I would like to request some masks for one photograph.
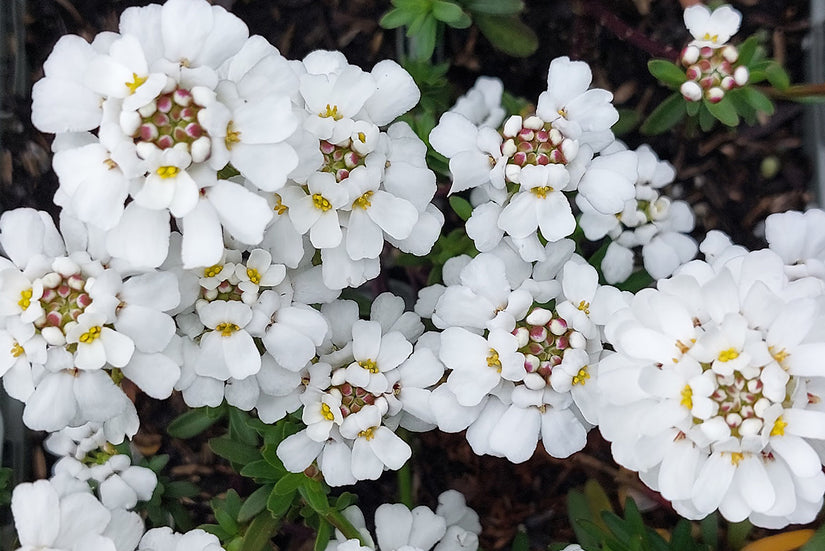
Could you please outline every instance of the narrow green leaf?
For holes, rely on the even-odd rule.
[[[185,497],[192,497],[198,494],[200,491],[199,487],[191,482],[182,480],[183,481],[175,481],[164,484],[164,497],[171,499],[177,499]]]
[[[455,195],[451,195],[449,198],[449,203],[454,212],[465,222],[470,218],[473,209],[471,204],[465,198]]]
[[[320,520],[320,522],[317,531],[314,547],[314,551],[324,551],[329,544],[331,539],[334,537],[334,531],[332,525],[324,520]]]
[[[593,522],[594,518],[589,506],[586,498],[583,493],[577,490],[569,490],[567,497],[567,502],[568,518],[576,536],[577,541],[586,549],[594,548],[600,543],[600,536],[592,534],[584,523],[589,522],[595,526]]]
[[[646,528],[640,512],[633,499],[628,497],[625,502],[624,515],[625,520],[629,528],[633,534],[641,535],[645,540],[646,532]]]
[[[413,31],[412,25],[409,29],[407,34],[411,39],[411,49],[410,54],[413,59],[422,61],[429,60],[432,56],[434,51],[437,38],[438,28],[438,21],[429,13],[417,19],[414,23],[420,22]]]
[[[739,123],[739,118],[732,102],[729,97],[723,97],[721,101],[715,103],[705,100],[703,102],[708,110],[717,120],[730,127],[736,127]]]
[[[329,503],[327,495],[322,486],[317,480],[306,478],[304,482],[298,489],[299,492],[311,508],[320,514],[325,514],[332,509]]]
[[[233,518],[237,518],[239,512],[242,504],[242,501],[238,493],[233,489],[229,489],[226,493],[226,495],[223,501],[223,509],[227,511]]]
[[[511,547],[511,551],[529,551],[529,539],[526,531],[523,527],[519,527],[513,540]]]
[[[737,114],[750,124],[755,122],[756,111],[748,102],[741,89],[735,89],[728,92],[725,97],[730,100],[731,103],[735,109]]]
[[[503,15],[515,15],[524,10],[524,3],[520,0],[462,0],[460,3],[469,11],[476,14]]]
[[[209,415],[206,407],[191,410],[179,416],[169,423],[167,429],[167,433],[174,438],[189,439],[199,434],[214,424],[220,418],[215,418]]]
[[[348,492],[344,492],[338,496],[335,502],[335,509],[342,510],[358,502],[358,496],[352,493]]]
[[[710,131],[716,123],[716,119],[711,113],[706,106],[705,102],[701,102],[699,112],[699,124],[701,129],[706,132]]]
[[[653,59],[648,62],[648,69],[652,75],[670,87],[677,88],[687,80],[686,74],[680,67],[669,61],[662,59]]]
[[[727,539],[729,548],[736,550],[741,549],[747,541],[749,535],[753,529],[753,525],[746,519],[745,520],[737,523],[729,523],[727,530]]]
[[[758,45],[758,39],[754,34],[746,39],[743,43],[738,46],[738,50],[739,56],[737,62],[739,65],[749,66],[754,56]]]
[[[496,16],[484,14],[478,14],[474,17],[476,23],[482,33],[492,44],[496,48],[509,55],[516,57],[526,57],[533,54],[538,48],[539,43],[536,33],[516,16]]]
[[[295,492],[306,480],[306,476],[302,473],[288,473],[279,480],[275,485],[273,489],[273,493],[283,495]]]
[[[680,93],[676,92],[663,101],[650,115],[640,128],[641,133],[648,135],[653,135],[662,133],[674,126],[685,117],[686,109],[685,105],[686,101]]]
[[[697,115],[701,106],[701,102],[691,101],[686,101],[686,112],[688,116],[693,117]]]
[[[227,532],[217,524],[203,524],[197,527],[208,533],[215,535],[218,539],[222,541],[226,541],[234,535]]]
[[[151,457],[148,461],[148,468],[149,468],[156,473],[160,473],[168,463],[170,458],[168,454],[161,454]]]
[[[243,544],[240,551],[260,551],[265,548],[276,531],[278,524],[278,520],[274,518],[268,511],[264,511],[256,516],[244,534]]]
[[[258,447],[259,443],[258,435],[257,431],[248,424],[250,417],[247,413],[237,408],[229,406],[229,413],[230,429],[229,434],[232,439],[247,445]]]
[[[680,519],[673,531],[671,535],[670,547],[672,551],[693,551],[695,545],[691,533],[691,527],[690,523],[683,519]]]
[[[236,519],[225,510],[223,509],[216,509],[214,512],[215,517],[219,525],[223,530],[232,535],[237,534],[239,527]]]
[[[261,458],[261,453],[259,448],[242,444],[226,436],[221,436],[209,440],[210,447],[214,453],[232,462],[245,465]]]
[[[640,123],[640,115],[636,110],[623,108],[624,109],[618,109],[619,119],[611,128],[615,136],[619,137],[633,130]]]
[[[383,29],[393,29],[401,26],[408,25],[414,20],[417,15],[415,12],[401,8],[393,8],[380,19],[379,24]]]
[[[267,501],[267,508],[271,514],[277,517],[281,517],[289,510],[295,499],[295,492],[283,494],[278,494],[273,490],[270,494]]]
[[[780,90],[786,90],[790,85],[790,79],[788,75],[781,65],[775,61],[771,61],[766,67],[765,72],[767,78],[771,85]]]
[[[273,489],[273,485],[269,484],[260,487],[247,497],[240,509],[237,520],[242,523],[245,523],[257,515],[266,508],[269,495]]]
[[[456,28],[466,28],[471,22],[460,6],[455,3],[448,0],[433,0],[432,5],[432,14],[436,19]]]
[[[601,511],[601,517],[602,519],[612,533],[621,541],[629,541],[630,537],[632,534],[630,528],[622,518],[610,511]]]
[[[747,86],[741,89],[741,93],[749,104],[755,109],[770,115],[774,114],[775,108],[773,102],[763,93],[759,90],[751,86]]]
[[[257,479],[270,480],[278,480],[286,473],[285,469],[276,467],[264,459],[260,459],[247,464],[241,469],[240,474],[245,477]]]

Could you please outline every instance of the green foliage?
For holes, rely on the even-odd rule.
[[[686,113],[686,102],[679,92],[675,92],[666,99],[655,109],[641,126],[640,130],[643,134],[652,135],[663,133],[673,127],[683,119]]]
[[[11,485],[13,478],[13,470],[10,468],[0,468],[0,507],[9,505],[11,501],[11,494],[12,490]]]
[[[811,538],[805,545],[800,548],[800,551],[819,551],[825,548],[825,524],[822,525],[814,534]]]
[[[200,488],[189,481],[174,481],[162,472],[169,460],[169,455],[155,455],[149,459],[144,458],[134,464],[151,469],[157,475],[158,483],[149,501],[145,502],[139,502],[136,511],[145,511],[148,523],[152,527],[171,526],[184,531],[191,529],[193,525],[190,515],[181,502],[182,499],[194,497],[200,493]]]
[[[667,85],[672,88],[677,88],[686,81],[686,76],[685,71],[673,63],[669,61],[661,59],[648,60],[648,69],[653,76]]]
[[[474,19],[481,32],[496,48],[509,55],[516,57],[527,57],[533,54],[538,48],[538,37],[533,30],[516,16],[505,16],[481,14],[474,14]]]
[[[204,431],[223,418],[228,408],[223,404],[217,408],[203,407],[190,410],[180,415],[169,424],[167,428],[167,433],[171,436],[177,438],[186,439],[193,438]]]

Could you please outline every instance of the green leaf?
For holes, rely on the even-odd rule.
[[[653,277],[643,268],[634,272],[623,282],[613,285],[622,291],[629,291],[635,294],[637,292],[651,285],[654,281]]]
[[[273,493],[283,495],[293,493],[307,480],[306,476],[302,473],[288,473],[279,480],[275,485],[273,489]]]
[[[728,92],[725,97],[730,100],[738,115],[744,119],[750,124],[755,122],[756,111],[747,101],[745,97],[742,93],[743,89],[735,89]]]
[[[257,479],[270,480],[278,480],[286,473],[285,469],[280,469],[264,459],[260,459],[247,464],[241,469],[240,474],[245,477]]]
[[[249,415],[237,408],[229,406],[229,412],[230,430],[229,434],[231,438],[249,446],[253,446],[257,448],[259,445],[258,432],[248,424]]]
[[[691,117],[695,117],[698,113],[701,105],[701,102],[690,101],[686,101],[686,111],[687,115]]]
[[[694,551],[695,543],[691,535],[691,524],[684,519],[680,519],[673,531],[671,535],[671,542],[670,544],[672,551]]]
[[[266,508],[269,495],[273,489],[273,485],[265,485],[260,487],[247,497],[240,509],[237,520],[242,523],[245,523],[254,517]]]
[[[321,520],[318,527],[314,547],[314,551],[324,551],[329,544],[331,539],[334,537],[334,531],[331,524],[323,520]]]
[[[451,195],[449,198],[449,203],[455,213],[465,222],[470,218],[473,209],[471,204],[465,198],[455,195]]]
[[[261,459],[261,453],[259,448],[242,444],[226,436],[221,436],[209,440],[210,447],[214,453],[232,462],[244,465]]]
[[[703,102],[708,110],[717,120],[730,127],[736,127],[739,123],[739,118],[732,101],[727,97],[723,97],[721,101],[715,103],[705,100]]]
[[[674,126],[684,118],[686,112],[685,101],[680,93],[676,92],[663,101],[650,115],[642,125],[640,131],[644,134],[649,135],[653,135],[662,133]]]
[[[627,498],[625,502],[624,517],[627,524],[632,533],[637,535],[646,536],[646,528],[642,517],[637,506],[632,498]]]
[[[274,518],[268,511],[264,511],[254,518],[244,535],[243,544],[240,551],[261,551],[269,542],[276,531],[278,524],[278,520]]]
[[[727,536],[728,546],[732,549],[737,550],[742,548],[747,543],[747,539],[753,528],[753,526],[747,519],[737,523],[728,523]]]
[[[669,61],[662,59],[653,59],[648,62],[648,68],[651,74],[659,80],[671,87],[677,88],[687,80],[686,74],[680,67]]]
[[[329,504],[327,494],[321,484],[317,480],[306,478],[304,484],[299,487],[298,491],[312,509],[320,514],[326,514],[331,508]]]
[[[529,551],[529,539],[526,531],[523,527],[519,526],[511,546],[511,551]]]
[[[475,15],[475,21],[481,32],[492,44],[496,48],[509,55],[516,57],[526,57],[532,55],[538,48],[539,43],[536,33],[516,16],[497,16],[482,14]]]
[[[467,14],[456,4],[447,0],[433,0],[432,7],[432,13],[435,18],[455,28],[468,28],[472,22]]]
[[[515,15],[524,10],[524,3],[520,0],[464,0],[460,2],[469,11],[475,14],[506,15]]]
[[[167,428],[167,433],[174,438],[187,439],[191,438],[201,433],[219,420],[208,413],[208,408],[203,407],[191,410],[179,416],[170,423]]]
[[[640,115],[636,110],[623,108],[624,109],[618,109],[619,119],[611,128],[615,136],[621,136],[633,130],[640,123]]]
[[[191,482],[182,480],[183,481],[175,481],[164,484],[164,497],[170,499],[178,499],[184,497],[192,497],[198,494],[200,491],[199,487]]]
[[[338,496],[335,502],[335,509],[342,510],[358,502],[358,496],[352,493],[348,492],[344,492]]]
[[[737,47],[739,55],[737,62],[741,65],[748,66],[753,58],[759,43],[758,38],[753,34]]]
[[[233,518],[237,518],[239,512],[242,504],[242,501],[238,493],[233,489],[229,489],[226,493],[226,495],[223,501],[223,506],[222,508],[231,514]]]
[[[811,538],[799,551],[820,551],[825,548],[825,524],[817,530]]]
[[[753,87],[747,86],[742,88],[740,92],[748,103],[755,109],[771,116],[774,112],[775,108],[773,103],[764,93]]]
[[[716,550],[718,547],[719,525],[719,519],[718,515],[715,511],[700,521],[700,525],[703,542],[708,545],[711,549]]]
[[[283,516],[290,508],[295,498],[295,492],[283,494],[278,494],[273,490],[270,494],[267,501],[267,508],[271,513],[273,515],[279,517]]]
[[[623,519],[611,511],[601,511],[601,517],[602,519],[612,533],[621,541],[628,541],[632,533]]]
[[[438,28],[438,21],[429,13],[418,17],[408,29],[407,36],[411,38],[411,49],[410,54],[413,59],[421,61],[428,60],[432,57],[434,51],[437,38]]]
[[[710,112],[705,104],[705,102],[701,102],[699,113],[699,124],[701,129],[706,132],[710,131],[714,126],[716,122],[716,118]]]
[[[233,535],[238,533],[239,527],[237,522],[233,515],[229,514],[226,510],[219,508],[214,511],[215,517],[220,527],[228,533]]]
[[[380,19],[379,24],[383,29],[391,29],[410,24],[418,14],[415,12],[401,8],[393,8]]]
[[[765,72],[766,76],[771,85],[780,90],[786,90],[790,85],[790,79],[788,75],[779,63],[772,61],[767,65]]]

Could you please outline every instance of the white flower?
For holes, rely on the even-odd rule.
[[[356,414],[347,416],[341,426],[341,436],[354,440],[352,447],[352,473],[357,480],[374,480],[380,477],[385,468],[396,470],[400,469],[411,456],[410,446],[388,428],[381,424],[381,413],[379,407],[374,405],[368,405]]]
[[[413,346],[400,332],[391,332],[383,335],[380,324],[376,321],[369,321],[357,320],[352,328],[353,341],[352,350],[354,361],[347,366],[344,377],[346,381],[373,393],[383,393],[388,389],[387,372],[398,367],[412,352]]]
[[[261,366],[261,357],[252,338],[245,328],[252,318],[252,312],[249,306],[237,301],[217,300],[209,303],[201,304],[198,308],[198,315],[205,326],[211,330],[204,333],[200,342],[200,356],[195,368],[197,373],[223,380],[233,377],[237,379],[243,379],[258,372]]]
[[[135,348],[134,341],[130,338],[117,331],[106,326],[106,318],[102,315],[92,311],[81,314],[78,318],[77,323],[68,325],[66,331],[66,343],[76,345],[75,364],[78,369],[89,370],[99,369],[108,363],[115,367],[124,367],[130,360]]]
[[[569,182],[569,174],[562,165],[551,164],[544,166],[527,166],[522,169],[520,175],[520,190],[502,210],[498,220],[498,226],[510,235],[519,238],[527,237],[540,229],[542,237],[549,241],[557,241],[571,234],[575,228],[575,222],[569,202],[562,191]]]
[[[702,4],[695,4],[684,10],[684,22],[694,39],[691,44],[701,47],[719,48],[725,45],[730,38],[738,31],[742,17],[740,12],[728,5],[721,6],[712,11],[706,6]]]
[[[138,551],[223,551],[220,542],[216,536],[200,529],[195,529],[182,534],[173,531],[167,527],[150,529],[142,538],[138,547]]]

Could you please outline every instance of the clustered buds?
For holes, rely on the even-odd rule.
[[[689,101],[699,101],[704,98],[713,103],[719,103],[728,91],[746,85],[750,76],[747,66],[736,64],[739,58],[739,53],[736,47],[732,45],[726,45],[721,48],[715,48],[690,44],[682,52],[680,56],[680,62],[686,69],[686,76],[688,80],[681,85],[680,91],[685,99]]]

